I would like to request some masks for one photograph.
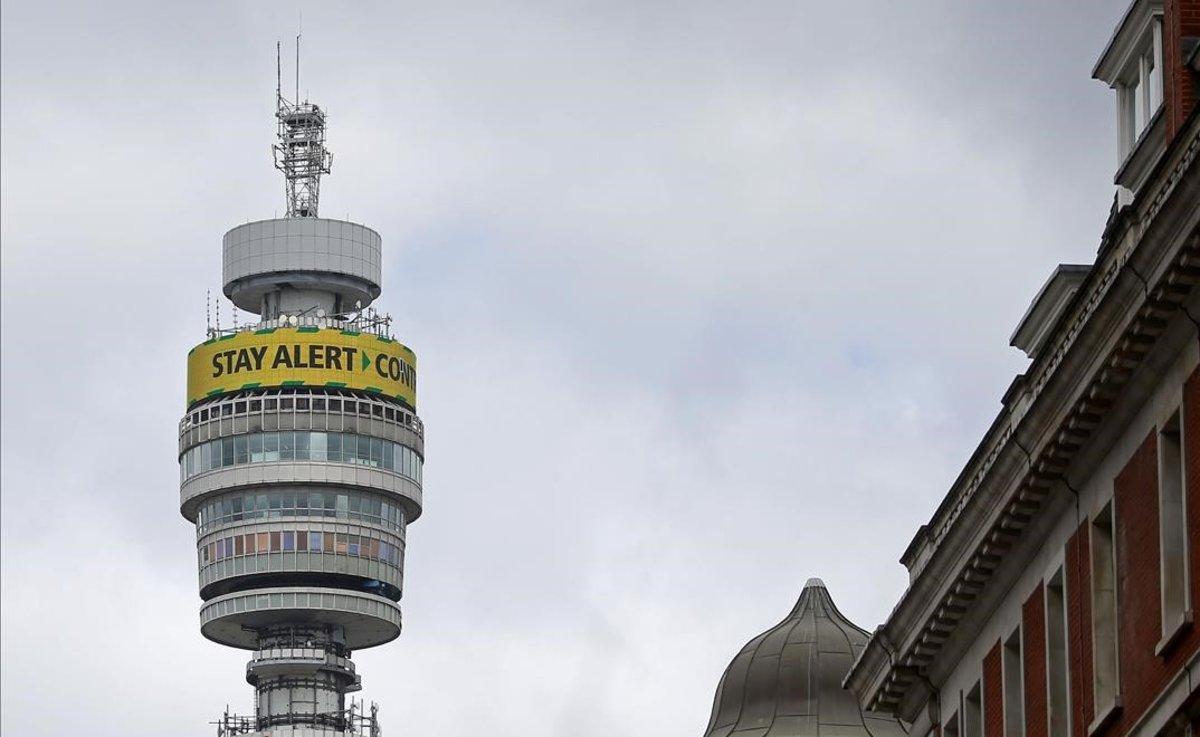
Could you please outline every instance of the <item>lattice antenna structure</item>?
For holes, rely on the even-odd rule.
[[[295,101],[290,101],[281,94],[280,44],[277,43],[277,143],[273,146],[274,166],[284,174],[288,218],[318,217],[320,180],[321,174],[330,174],[333,156],[325,147],[326,114],[319,106],[308,101],[299,102],[299,53],[300,35],[296,39],[296,86]]]

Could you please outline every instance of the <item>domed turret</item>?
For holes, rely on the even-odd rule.
[[[783,621],[747,643],[729,664],[718,686],[706,737],[856,737],[903,737],[908,733],[904,724],[891,717],[861,709],[853,695],[840,684],[868,640],[868,634],[844,617],[834,604],[822,580],[810,578],[792,611]]]

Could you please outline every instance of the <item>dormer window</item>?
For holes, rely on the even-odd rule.
[[[1119,154],[1122,161],[1127,158],[1161,106],[1163,98],[1162,89],[1162,16],[1156,16],[1141,43],[1139,52],[1127,61],[1116,88],[1120,113],[1119,126],[1120,143]]]
[[[1121,22],[1093,71],[1093,76],[1107,83],[1115,90],[1117,99],[1118,168],[1115,181],[1122,189],[1125,201],[1129,201],[1139,188],[1165,146],[1165,124],[1160,113],[1163,103],[1163,0],[1135,0]]]

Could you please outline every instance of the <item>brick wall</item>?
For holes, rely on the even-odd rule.
[[[1165,0],[1164,7],[1163,47],[1164,65],[1164,98],[1168,140],[1172,139],[1181,128],[1196,103],[1194,74],[1183,65],[1181,41],[1183,37],[1200,37],[1200,0]]]
[[[1148,706],[1165,681],[1166,673],[1161,662],[1154,654],[1154,649],[1161,636],[1158,493],[1157,432],[1151,430],[1114,481],[1118,602],[1118,633],[1121,694],[1124,712],[1139,714]]]
[[[1022,629],[1025,737],[1046,737],[1048,729],[1047,720],[1046,645],[1046,633],[1044,588],[1040,583],[1024,604],[1022,610]]]
[[[998,640],[993,647],[984,658],[982,673],[983,681],[982,692],[984,729],[983,733],[984,737],[1004,737],[1002,664],[1001,655],[1001,644]]]
[[[1116,513],[1117,615],[1117,645],[1120,650],[1121,712],[1096,737],[1119,737],[1130,730],[1170,680],[1200,646],[1200,628],[1192,627],[1161,657],[1153,653],[1162,635],[1162,606],[1159,595],[1158,434],[1155,429],[1146,436],[1111,484]],[[1186,465],[1189,550],[1193,571],[1200,570],[1200,367],[1184,384],[1184,461]],[[1080,647],[1079,684],[1072,683],[1072,697],[1081,696],[1081,710],[1072,706],[1076,721],[1075,737],[1081,736],[1079,717],[1084,727],[1092,722],[1090,601],[1087,586],[1073,586],[1068,575],[1069,622],[1072,653],[1072,680],[1076,679],[1076,642]],[[1087,581],[1086,521],[1067,546],[1068,570],[1075,570],[1076,580]],[[1200,576],[1191,576],[1193,606],[1200,598]],[[1081,564],[1072,569],[1073,546],[1082,553]]]

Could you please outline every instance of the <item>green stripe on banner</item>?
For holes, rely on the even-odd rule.
[[[346,382],[340,382],[333,381],[329,382],[325,382],[324,386],[334,388],[343,388],[346,386]]]
[[[275,332],[277,328],[271,327],[269,328],[265,328],[257,330],[253,333],[256,335],[261,335],[270,334]]]
[[[306,382],[295,380],[291,380],[282,382],[281,386],[288,387],[303,386]]]
[[[319,332],[320,328],[319,326],[302,326],[297,329],[297,332],[302,333],[314,333]]]
[[[257,388],[261,386],[261,382],[252,382],[244,384],[240,387],[243,390]]]
[[[339,332],[343,335],[352,336],[357,336],[361,334],[360,332],[351,330],[343,330]]]
[[[365,387],[364,391],[375,394],[383,394],[382,389],[377,387],[367,386],[369,387]]]
[[[224,392],[223,388],[217,388],[207,392],[206,396],[213,396],[221,394]]]
[[[238,333],[231,333],[231,334],[221,336],[217,339],[221,341],[232,339],[237,337]]]
[[[396,342],[392,339],[381,335],[377,335],[376,337],[379,342],[389,343]]]

